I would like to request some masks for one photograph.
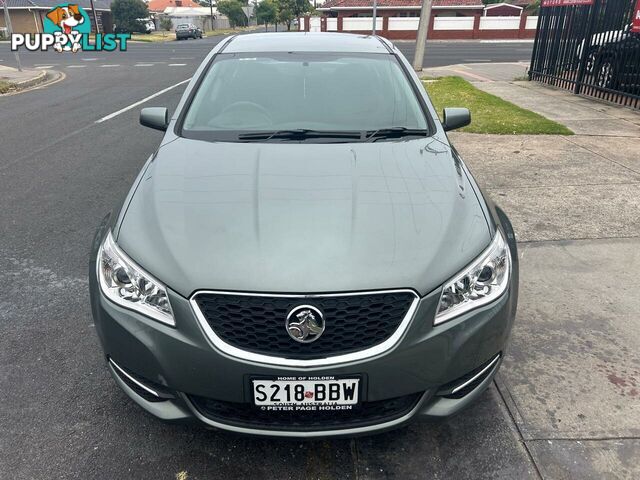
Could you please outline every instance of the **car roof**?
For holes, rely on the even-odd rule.
[[[389,53],[388,47],[376,36],[339,33],[332,33],[287,32],[283,33],[258,33],[235,36],[224,49],[224,53],[276,52],[338,52],[361,53]]]

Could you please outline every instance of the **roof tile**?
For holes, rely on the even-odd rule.
[[[352,7],[364,7],[362,8],[372,7],[372,0],[328,0],[319,8]],[[463,7],[476,6],[479,8],[483,8],[482,0],[433,0],[433,7],[448,7],[465,6]],[[421,0],[378,0],[377,5],[380,7],[421,7]]]
[[[35,8],[50,9],[55,7],[60,4],[72,3],[78,5],[84,9],[91,10],[91,5],[89,0],[7,0],[7,7],[12,8],[26,7]],[[111,0],[94,0],[95,9],[106,10],[110,10]]]
[[[197,8],[202,6],[192,0],[149,0],[148,7],[149,11],[158,12],[163,12],[166,8],[171,7],[180,7]]]

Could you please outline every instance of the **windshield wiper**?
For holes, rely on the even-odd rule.
[[[403,127],[391,127],[387,128],[383,128],[373,131],[366,132],[366,140],[375,141],[379,139],[392,138],[398,138],[410,136],[425,136],[428,134],[428,130],[424,129],[418,129]]]
[[[292,129],[290,130],[284,130],[261,132],[257,132],[242,134],[238,134],[238,140],[243,140],[247,141],[256,140],[269,140],[273,139],[292,140],[302,140],[316,138],[331,138],[349,140],[361,140],[361,133],[356,131],[322,131],[307,129]]]

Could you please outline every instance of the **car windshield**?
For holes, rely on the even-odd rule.
[[[376,54],[303,53],[219,54],[203,79],[182,122],[181,134],[188,138],[216,141],[321,141],[366,139],[384,129],[392,129],[394,138],[429,134],[429,125],[417,97],[397,60],[392,55]]]
[[[179,30],[189,29],[189,25],[187,24],[181,24],[177,26],[176,29]]]

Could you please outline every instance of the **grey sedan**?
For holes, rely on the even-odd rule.
[[[214,48],[195,73],[174,113],[158,106],[141,110],[140,123],[166,132],[157,150],[146,162],[120,209],[106,216],[95,237],[89,270],[92,310],[108,368],[119,387],[143,409],[166,421],[199,421],[210,426],[248,434],[309,437],[358,435],[399,427],[414,419],[452,415],[472,403],[491,382],[503,359],[516,309],[518,290],[518,262],[514,232],[504,212],[485,197],[445,133],[469,123],[471,114],[464,108],[445,109],[442,123],[409,63],[393,45],[383,38],[342,34],[267,33],[231,37]]]
[[[203,33],[201,29],[192,24],[178,24],[175,30],[176,38],[178,40],[193,38],[192,39],[203,38]]]

